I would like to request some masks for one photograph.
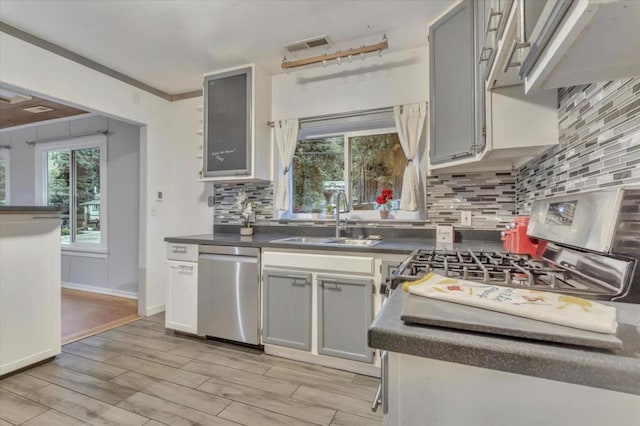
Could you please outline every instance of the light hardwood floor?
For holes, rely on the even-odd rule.
[[[252,349],[165,332],[163,313],[63,346],[62,354],[52,361],[0,381],[0,425],[56,426],[95,425],[189,425],[235,425],[260,426],[283,425],[321,425],[346,426],[381,425],[381,413],[371,413],[370,406],[378,385],[379,380],[352,373],[270,356]]]
[[[137,300],[95,293],[63,288],[61,297],[62,303],[61,313],[62,319],[62,343],[66,344],[104,331],[134,321],[139,318],[137,314]]]

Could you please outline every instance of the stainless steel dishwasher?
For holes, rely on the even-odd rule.
[[[198,275],[198,333],[202,335],[245,343],[253,345],[259,345],[260,291],[260,270],[259,266],[260,250],[256,248],[242,247],[212,246],[199,246]]]

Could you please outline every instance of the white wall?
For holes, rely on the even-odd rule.
[[[143,125],[140,133],[141,165],[140,229],[142,237],[139,250],[139,279],[142,315],[163,310],[165,294],[165,245],[163,239],[167,236],[188,233],[199,233],[210,232],[212,224],[211,213],[202,200],[203,185],[175,170],[181,161],[194,157],[193,151],[183,146],[183,141],[193,140],[193,129],[189,124],[176,119],[191,114],[193,103],[188,101],[171,103],[112,78],[6,34],[0,32],[0,50],[2,57],[0,64],[0,82],[11,87],[90,109],[103,115]],[[164,201],[157,202],[154,195],[158,189],[164,192]]]
[[[296,70],[288,74],[275,75],[272,79],[272,118],[276,120],[345,112],[419,102],[428,101],[428,47],[422,47],[403,51],[390,53],[385,52],[381,58],[369,57],[364,61],[355,58],[352,63],[344,62],[339,66],[334,63],[325,68],[321,66],[303,70]]]

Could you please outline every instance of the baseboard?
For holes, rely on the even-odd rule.
[[[65,288],[84,291],[114,296],[138,300],[138,295],[137,293],[100,287],[93,286],[82,284],[67,282],[62,282],[61,286]]]
[[[165,312],[165,304],[160,304],[162,305],[158,305],[150,307],[146,307],[144,314],[144,316],[151,316],[161,312]]]
[[[265,354],[323,366],[336,369],[353,372],[359,374],[379,378],[381,373],[380,367],[372,364],[338,358],[322,355],[315,355],[309,352],[279,346],[275,345],[265,344],[264,349]]]

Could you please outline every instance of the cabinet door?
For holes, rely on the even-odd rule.
[[[263,272],[263,343],[266,343],[306,350],[311,350],[311,322],[312,300],[311,274],[289,271],[270,270],[266,269]]]
[[[441,163],[458,158],[472,155],[475,135],[475,90],[476,68],[474,42],[474,24],[473,1],[465,0],[429,28],[430,110],[430,163]]]
[[[167,261],[168,276],[167,283],[165,323],[166,328],[193,334],[197,334],[197,278],[198,268],[197,263],[174,261]]]
[[[372,362],[373,350],[368,347],[368,329],[373,317],[372,306],[372,280],[363,278],[348,278],[333,276],[317,276],[318,290],[318,353],[343,358],[366,362]]]
[[[252,109],[252,68],[249,67],[218,74],[206,76],[204,82],[204,103],[205,149],[203,177],[217,177],[251,175],[251,165],[252,121],[251,113]]]

